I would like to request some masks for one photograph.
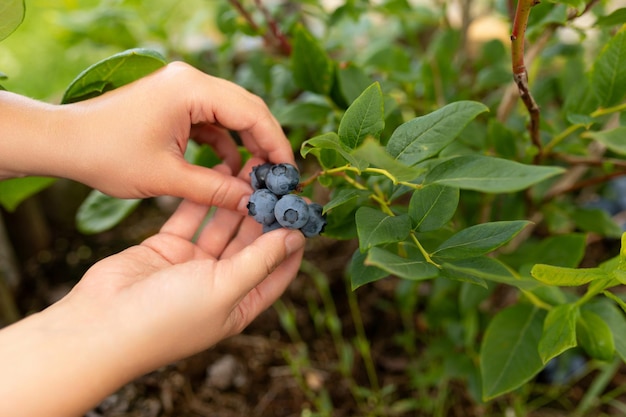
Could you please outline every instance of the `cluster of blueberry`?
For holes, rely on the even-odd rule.
[[[250,174],[252,187],[256,191],[251,195],[248,205],[248,214],[253,217],[257,222],[263,224],[263,233],[283,227],[291,229],[298,229],[307,237],[313,237],[319,235],[323,230],[326,224],[325,216],[322,212],[322,206],[316,203],[308,203],[300,196],[290,193],[298,187],[300,177],[297,169],[292,164],[274,164],[266,163],[254,167]]]

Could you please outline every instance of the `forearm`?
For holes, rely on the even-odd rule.
[[[5,91],[0,91],[0,179],[32,175],[63,176],[63,166],[68,167],[69,158],[73,151],[71,144],[75,135],[73,131],[75,123],[71,120],[73,116],[63,106],[48,104]]]
[[[70,306],[66,306],[63,301],[49,308],[0,331],[0,367],[4,376],[0,381],[0,415],[7,416],[80,416],[126,382],[142,373],[133,363],[133,356],[119,327],[113,330],[109,320],[95,315],[92,319],[88,314],[79,314]]]

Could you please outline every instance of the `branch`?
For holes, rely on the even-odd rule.
[[[538,150],[535,162],[537,162],[541,155],[542,147],[539,128],[540,118],[540,110],[530,91],[528,81],[528,74],[524,60],[524,52],[525,34],[529,16],[532,7],[540,2],[537,0],[518,0],[517,6],[514,19],[511,37],[512,47],[512,63],[513,77],[519,91],[520,96],[526,107],[530,115],[530,122],[529,129],[531,140]]]
[[[264,31],[254,20],[251,14],[245,9],[240,0],[228,0],[231,4],[251,27],[253,31],[262,36],[267,45],[273,45],[279,49],[284,55],[289,56],[291,53],[291,45],[289,41],[279,28],[276,21],[263,4],[261,0],[255,0],[255,3],[262,13],[269,27],[269,31]]]
[[[272,35],[278,47],[285,56],[290,56],[292,48],[290,43],[287,37],[283,33],[280,29],[275,18],[270,14],[268,9],[263,4],[261,0],[255,0],[256,5],[260,9],[264,16],[269,26]]]

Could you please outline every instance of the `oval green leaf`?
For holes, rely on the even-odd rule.
[[[576,324],[579,314],[579,309],[577,305],[573,304],[564,304],[553,307],[548,313],[544,322],[542,336],[538,347],[539,353],[544,364],[553,358],[559,355],[568,349],[577,346],[576,331]]]
[[[409,215],[415,229],[422,232],[433,231],[442,227],[450,221],[456,211],[459,202],[460,194],[458,188],[444,186],[439,184],[431,184],[414,191],[409,203]]]
[[[77,76],[65,91],[62,101],[65,104],[79,101],[94,97],[134,81],[145,76],[166,65],[166,60],[158,53],[152,50],[139,48],[125,51],[105,59],[89,67]]]
[[[626,25],[623,25],[621,29],[613,36],[607,42],[593,64],[590,75],[591,87],[597,98],[600,106],[607,107],[615,105],[621,102],[626,94]]]
[[[513,390],[527,382],[542,369],[543,363],[539,355],[537,347],[541,338],[545,312],[529,304],[519,304],[501,311],[494,317],[487,327],[480,350],[480,366],[483,382],[483,399],[486,401]]]
[[[458,232],[442,243],[431,255],[434,259],[458,259],[476,257],[486,254],[502,246],[508,242],[531,222],[520,220],[518,221],[509,221],[491,222],[472,226]]]
[[[413,254],[409,257],[405,258],[379,247],[373,247],[368,253],[365,261],[365,265],[374,266],[389,273],[405,279],[414,280],[424,280],[433,278],[439,275],[439,271],[435,266],[428,262],[421,256],[417,254]]]
[[[79,231],[85,234],[93,234],[105,231],[115,226],[130,214],[140,203],[142,199],[119,199],[111,197],[94,189],[83,202],[79,208],[76,217],[77,227]]]
[[[498,193],[511,192],[523,190],[550,177],[563,173],[564,169],[556,167],[528,165],[504,159],[478,155],[465,155],[446,160],[436,166],[426,175],[425,184],[437,183],[462,189],[473,190],[488,193]]]
[[[596,280],[610,278],[610,274],[606,270],[599,268],[571,268],[540,264],[536,264],[531,270],[531,274],[535,279],[549,285],[562,286],[580,286]]]
[[[331,88],[334,76],[334,67],[333,62],[328,56],[326,52],[312,34],[307,31],[304,26],[299,24],[294,31],[293,47],[291,57],[292,74],[295,82],[300,88],[320,94],[327,95]]]
[[[25,0],[5,0],[0,3],[0,40],[5,39],[19,27],[23,20],[25,15]]]
[[[583,309],[577,321],[576,326],[577,336],[581,347],[592,357],[599,360],[609,361],[613,358],[615,351],[615,343],[611,329],[601,316],[590,310]]]
[[[470,121],[480,114],[489,110],[484,104],[471,101],[459,101],[447,105],[429,114],[415,118],[401,125],[393,132],[387,144],[387,150],[390,155],[408,165],[414,165],[437,154],[454,140]]]
[[[36,177],[32,177],[16,178],[0,181],[0,204],[9,211],[14,211],[22,201],[31,196],[46,188],[56,181],[56,178],[42,177]]]
[[[353,255],[348,269],[351,282],[351,288],[354,290],[368,283],[374,282],[386,277],[389,276],[389,273],[377,267],[365,264],[365,260],[367,256],[367,253],[363,253],[359,250],[356,250]]]
[[[369,136],[378,139],[384,127],[384,112],[382,91],[379,83],[375,82],[363,91],[361,95],[351,104],[342,117],[338,130],[338,134],[342,143],[350,149],[355,149]]]
[[[391,216],[371,207],[360,207],[356,213],[355,218],[360,249],[363,252],[374,246],[402,241],[406,239],[411,229],[410,220],[408,215]]]

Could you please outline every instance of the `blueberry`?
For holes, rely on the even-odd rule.
[[[280,224],[281,226],[292,229],[298,229],[302,227],[307,223],[309,216],[309,210],[306,201],[300,197],[294,194],[287,194],[278,200],[274,208],[274,212],[276,219]]]
[[[254,217],[257,222],[265,225],[269,225],[275,222],[274,211],[275,206],[279,198],[270,191],[266,189],[258,189],[251,196],[248,205],[248,214]]]
[[[265,184],[269,190],[278,195],[286,195],[291,191],[295,190],[299,182],[299,172],[293,165],[287,164],[275,164],[269,170],[265,178]]]
[[[274,230],[278,229],[282,227],[278,221],[273,221],[275,222],[269,225],[263,224],[263,233],[267,233]]]
[[[326,219],[324,214],[322,214],[323,208],[322,206],[316,203],[310,203],[308,207],[309,218],[306,224],[300,228],[303,234],[307,237],[313,237],[318,235],[323,232],[324,228],[327,224]]]
[[[254,190],[266,188],[266,184],[265,182],[267,173],[272,165],[269,163],[265,163],[261,165],[254,166],[250,174],[251,184]]]

